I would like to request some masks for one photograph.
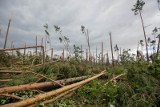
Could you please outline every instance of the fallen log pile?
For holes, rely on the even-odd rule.
[[[11,93],[17,91],[23,90],[34,89],[39,89],[48,88],[52,88],[60,85],[57,84],[52,82],[40,82],[42,83],[37,83],[27,84],[15,86],[6,87],[0,88],[0,94],[5,93]],[[61,84],[66,84],[75,82],[83,80],[89,77],[87,76],[83,76],[79,77],[71,78],[60,80],[55,81]]]
[[[41,94],[39,94],[33,97],[29,98],[26,99],[15,103],[5,104],[7,105],[3,105],[0,107],[19,107],[31,105],[37,102],[38,101],[43,100],[49,97],[62,93],[66,91],[71,90],[72,92],[72,88],[74,90],[91,81],[92,80],[93,80],[105,74],[103,70],[102,72],[94,76],[89,78],[73,84],[61,87],[61,88],[48,92]],[[62,97],[64,94],[61,94]]]

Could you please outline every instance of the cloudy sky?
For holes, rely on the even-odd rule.
[[[0,0],[0,27],[2,31],[0,38],[0,48],[3,48],[4,40],[9,18],[13,15],[13,20],[12,20],[8,38],[7,47],[11,47],[11,41],[13,41],[16,48],[24,45],[26,41],[27,46],[35,45],[35,39],[37,34],[38,38],[38,44],[41,44],[41,38],[45,38],[45,34],[43,25],[48,24],[49,28],[49,32],[51,36],[51,46],[54,50],[58,51],[63,49],[63,44],[60,43],[58,39],[59,35],[55,31],[53,25],[57,25],[61,27],[62,34],[70,39],[70,45],[72,48],[75,43],[78,47],[82,44],[84,49],[86,49],[87,45],[85,37],[81,31],[81,25],[84,25],[89,31],[91,49],[95,51],[96,45],[100,51],[100,49],[102,40],[104,43],[104,49],[110,51],[109,38],[109,32],[112,32],[113,40],[113,45],[118,44],[119,47],[127,49],[128,48],[133,49],[137,49],[137,42],[142,39],[144,39],[141,25],[140,16],[135,16],[133,11],[130,11],[137,0]],[[160,12],[158,8],[157,0],[144,0],[146,3],[143,9],[143,13],[144,21],[146,28],[146,32],[148,37],[154,37],[151,34],[154,27],[160,27]]]

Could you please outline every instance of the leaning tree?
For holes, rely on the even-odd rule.
[[[146,52],[147,61],[149,62],[148,48],[148,46],[146,34],[145,30],[144,23],[142,15],[142,9],[145,4],[145,2],[141,0],[137,0],[136,4],[132,6],[134,6],[135,7],[131,10],[134,11],[135,15],[138,15],[138,13],[140,17],[143,30],[145,40]]]

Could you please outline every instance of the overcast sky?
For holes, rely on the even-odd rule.
[[[137,0],[0,0],[0,27],[2,31],[0,38],[0,47],[3,48],[4,41],[5,35],[7,28],[8,22],[10,17],[13,16],[13,19],[11,23],[7,45],[7,47],[11,47],[11,41],[15,41],[14,42],[15,47],[25,46],[24,45],[26,41],[27,46],[35,45],[35,39],[37,34],[38,38],[38,44],[41,44],[41,38],[45,38],[45,34],[43,25],[48,24],[49,26],[49,32],[51,35],[51,44],[55,51],[63,50],[63,44],[59,42],[58,38],[59,36],[55,31],[53,25],[57,25],[61,27],[62,34],[70,39],[70,45],[72,48],[75,43],[78,47],[82,44],[84,49],[86,49],[87,45],[85,37],[81,31],[81,25],[84,25],[89,31],[90,41],[92,50],[95,50],[96,46],[100,49],[101,43],[103,40],[104,44],[104,49],[110,51],[109,38],[109,32],[112,32],[113,40],[113,45],[118,44],[119,47],[127,49],[128,48],[132,49],[136,49],[138,40],[144,39],[139,15],[135,16],[133,11],[130,11]],[[153,37],[151,34],[154,27],[160,27],[160,12],[158,8],[157,0],[144,0],[146,3],[143,9],[143,15],[145,26],[149,26],[146,29],[147,36]]]

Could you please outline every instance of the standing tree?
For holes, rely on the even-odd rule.
[[[60,29],[61,28],[56,25],[54,25],[55,30],[57,33],[58,31],[60,35],[59,39],[62,44],[62,41],[66,50],[69,54],[69,56],[71,56],[71,52],[69,44],[70,41],[68,37],[62,35],[62,30]]]
[[[85,29],[85,26],[81,26],[81,30],[84,35],[86,36],[86,40],[88,45],[89,53],[89,61],[91,61],[91,57],[90,44],[89,38],[88,29]]]
[[[112,37],[111,32],[109,33],[110,37],[110,44],[112,57],[112,65],[114,68],[114,59],[113,52],[112,41]]]
[[[147,39],[145,30],[144,23],[142,15],[142,9],[145,3],[145,2],[141,0],[137,0],[136,4],[135,4],[133,9],[131,10],[134,11],[135,15],[138,15],[139,13],[141,21],[144,35],[145,40],[146,52],[147,62],[149,62],[148,49]]]

